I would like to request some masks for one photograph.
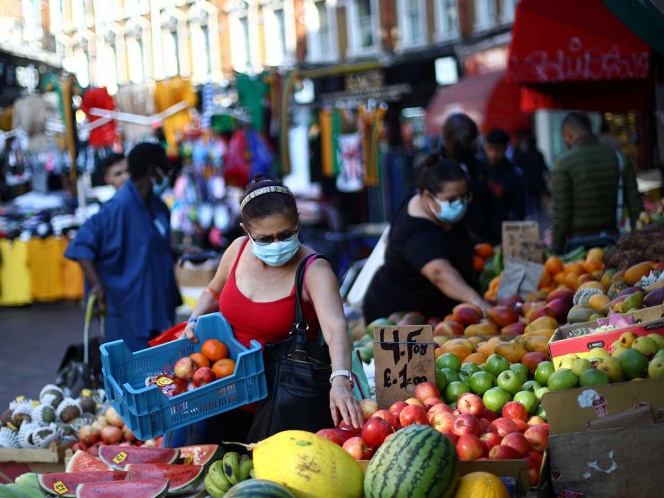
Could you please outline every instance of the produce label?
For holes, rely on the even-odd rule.
[[[510,258],[514,257],[530,261],[541,263],[543,260],[543,253],[544,244],[540,242],[539,224],[534,221],[510,221],[502,223],[502,246],[504,262],[506,263]]]
[[[183,465],[188,465],[192,464],[193,460],[193,456],[189,455],[184,460]]]
[[[55,492],[59,495],[67,494],[69,490],[65,484],[62,481],[58,481],[52,485]]]
[[[112,459],[113,463],[119,464],[125,461],[127,457],[128,456],[126,452],[122,451],[121,451]]]
[[[418,384],[429,381],[435,382],[435,368],[434,345],[431,325],[405,325],[403,326],[387,326],[374,328],[374,342],[375,378],[377,402],[380,408],[387,408],[396,401],[403,401],[413,396],[414,389]]]
[[[168,385],[173,384],[174,381],[168,377],[164,376],[157,377],[156,384],[160,387]]]

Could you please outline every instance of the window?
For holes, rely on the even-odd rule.
[[[144,66],[144,53],[143,42],[139,35],[138,37],[131,37],[127,39],[127,54],[131,54],[128,58],[129,72],[129,78],[131,82],[138,83],[145,81]]]
[[[22,4],[23,23],[24,27],[23,32],[24,38],[28,41],[37,41],[41,39],[43,35],[41,12],[41,0],[24,0]]]
[[[72,0],[72,20],[74,28],[81,28],[85,26],[86,10],[86,0]]]
[[[458,19],[457,0],[435,0],[435,9],[437,38],[443,40],[453,38],[457,36],[459,32],[458,25]]]
[[[180,72],[180,46],[179,37],[176,29],[171,30],[167,28],[162,30],[162,43],[163,65],[167,77],[177,76]]]
[[[207,24],[200,25],[192,24],[191,27],[192,52],[193,56],[193,76],[196,82],[206,83],[211,69],[211,50],[209,36],[209,29]]]
[[[251,64],[252,60],[251,53],[251,40],[248,13],[245,11],[231,13],[231,38],[233,41],[231,48],[232,65],[237,70],[241,72],[245,72]]]
[[[400,24],[401,38],[404,46],[411,46],[425,43],[426,37],[425,16],[426,6],[423,0],[399,0],[398,9],[399,7],[399,14],[398,16]]]
[[[352,54],[360,54],[369,52],[376,47],[377,43],[377,15],[378,10],[373,0],[352,0],[350,4],[348,28],[349,32],[349,49]]]
[[[506,23],[513,22],[515,14],[515,10],[518,0],[501,0],[500,5],[501,10],[500,14],[500,18],[501,22]]]
[[[79,84],[84,88],[90,86],[90,81],[89,60],[87,54],[87,50],[81,47],[75,48],[75,68],[74,72]]]
[[[334,31],[334,10],[323,0],[316,1],[310,0],[305,3],[305,20],[307,31],[307,60],[310,62],[318,62],[334,60],[337,52],[335,44]]]
[[[474,0],[475,15],[474,20],[474,31],[480,31],[488,29],[494,26],[496,20],[495,5],[494,0]]]
[[[52,32],[56,33],[62,30],[63,22],[63,0],[49,0],[50,26]]]
[[[102,78],[101,85],[107,87],[109,94],[113,95],[113,94],[117,93],[118,87],[117,58],[115,48],[109,44],[105,44],[103,51],[103,57],[98,58],[98,64],[103,64],[99,72]]]
[[[277,66],[282,64],[286,56],[286,30],[284,8],[273,8],[264,10],[265,24],[265,33],[267,57],[267,64]]]

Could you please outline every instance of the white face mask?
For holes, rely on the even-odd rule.
[[[283,241],[273,242],[267,245],[259,245],[252,238],[253,246],[252,253],[267,265],[274,266],[282,266],[292,259],[298,251],[300,246],[300,242],[296,234],[291,238]]]

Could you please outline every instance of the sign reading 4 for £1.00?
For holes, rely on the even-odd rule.
[[[374,328],[375,381],[377,402],[380,408],[385,409],[397,401],[404,401],[413,396],[415,386],[426,381],[435,383],[435,368],[434,345],[431,325],[408,325],[406,326],[378,326]]]

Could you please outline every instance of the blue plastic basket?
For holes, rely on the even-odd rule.
[[[235,339],[230,326],[219,312],[199,317],[195,330],[199,341],[196,345],[185,338],[178,339],[162,345],[132,353],[122,340],[104,344],[100,347],[106,395],[113,406],[138,439],[144,440],[163,435],[166,431],[178,428],[226,411],[260,400],[267,396],[267,391],[261,345],[252,339],[249,350]],[[234,374],[168,399],[156,385],[145,387],[145,378],[165,372],[172,372],[173,366],[178,359],[200,351],[202,343],[209,338],[219,339],[227,345],[230,358],[236,362]]]

